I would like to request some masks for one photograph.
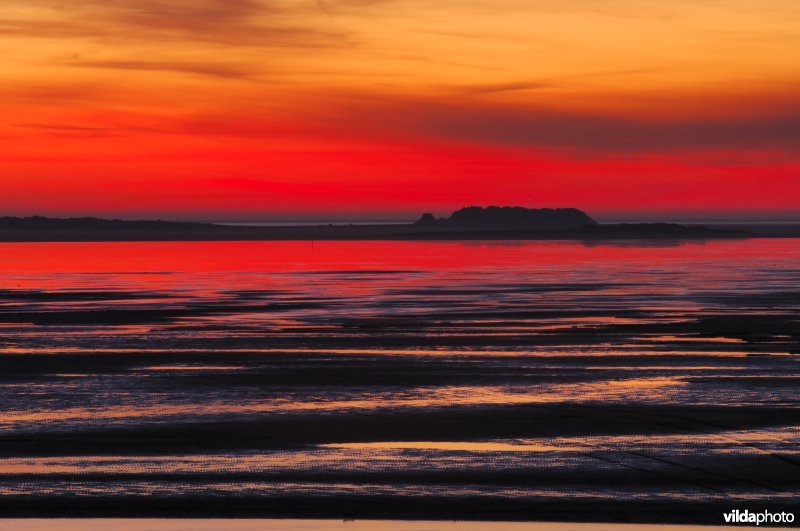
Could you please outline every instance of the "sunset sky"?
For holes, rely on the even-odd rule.
[[[405,219],[427,210],[440,214],[465,205],[575,206],[600,217],[699,218],[800,218],[800,2],[793,0],[463,0],[3,0],[0,9],[0,215],[86,215],[221,220],[358,218]]]

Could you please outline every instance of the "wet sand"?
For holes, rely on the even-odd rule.
[[[253,531],[304,531],[309,530],[336,531],[484,531],[487,527],[501,531],[694,531],[720,531],[727,528],[715,526],[639,525],[613,524],[572,524],[541,522],[537,524],[509,522],[488,522],[380,521],[279,520],[193,520],[175,520],[109,519],[89,520],[83,519],[61,520],[31,520],[0,521],[0,529],[11,531],[47,531],[56,530],[107,531],[123,529],[137,531],[187,531]],[[769,529],[762,526],[758,527],[736,526],[742,530]]]
[[[578,244],[328,243],[313,248],[297,243],[184,244],[176,248],[153,244],[34,244],[5,246],[0,276],[0,508],[1,516],[140,517],[272,517],[356,519],[506,520],[722,524],[722,513],[735,509],[800,512],[800,370],[800,244],[791,240],[748,240],[672,246],[585,246]]]

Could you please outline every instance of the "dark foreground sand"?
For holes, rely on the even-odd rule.
[[[474,522],[456,521],[452,522],[420,521],[383,521],[273,520],[253,519],[247,520],[145,519],[88,519],[52,520],[31,519],[27,520],[0,520],[0,529],[8,531],[85,531],[117,531],[121,529],[136,531],[359,531],[483,531],[487,529],[502,531],[720,531],[731,527],[707,526],[605,524],[574,524],[542,522],[536,523],[500,522]],[[737,528],[749,531],[768,528],[763,526],[759,527],[737,526]]]

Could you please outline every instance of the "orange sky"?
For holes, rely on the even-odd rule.
[[[800,217],[800,5],[796,0],[321,0],[5,0],[0,7],[0,214],[92,215],[200,219],[411,217],[424,210],[443,214],[466,204],[509,204],[580,207],[596,215]]]

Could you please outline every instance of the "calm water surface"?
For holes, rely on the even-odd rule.
[[[722,521],[718,507],[779,510],[797,505],[800,482],[800,240],[762,240],[610,245],[555,242],[253,242],[0,244],[0,514],[210,514],[334,516],[440,516],[587,519],[649,513],[658,521]]]

